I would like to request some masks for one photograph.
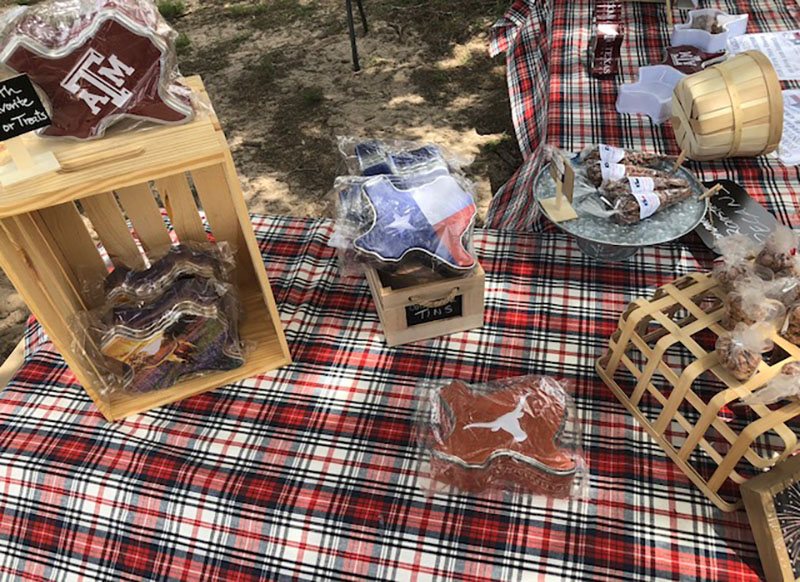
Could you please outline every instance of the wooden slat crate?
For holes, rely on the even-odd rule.
[[[106,419],[114,420],[174,402],[289,363],[290,355],[228,145],[213,114],[180,126],[157,127],[138,132],[117,134],[93,142],[55,142],[32,138],[28,144],[53,150],[63,169],[0,190],[0,264]],[[87,340],[70,323],[74,313],[102,305],[102,282],[109,270],[85,223],[90,222],[113,264],[139,268],[167,253],[172,241],[161,209],[165,209],[178,240],[204,242],[209,239],[191,186],[195,190],[214,240],[231,242],[236,248],[237,276],[243,309],[240,331],[243,341],[254,347],[242,367],[182,381],[171,388],[147,393],[104,396],[109,386],[97,376],[95,363],[80,346]],[[198,93],[205,95],[199,77],[188,81]]]
[[[726,331],[719,324],[726,310],[722,304],[725,295],[711,275],[691,274],[659,289],[651,300],[636,299],[621,315],[617,331],[611,337],[608,351],[598,360],[596,368],[600,376],[627,409],[692,481],[722,510],[731,511],[742,506],[735,489],[752,473],[767,469],[798,449],[797,435],[787,423],[800,413],[800,400],[774,407],[745,404],[742,400],[780,373],[783,364],[800,360],[800,349],[775,333],[771,338],[775,344],[774,359],[761,363],[754,377],[743,383],[720,365],[714,345],[718,336]],[[723,485],[735,495],[721,496]]]
[[[382,280],[382,274],[373,268],[365,268],[366,276],[389,347],[437,337],[481,327],[484,319],[484,298],[485,274],[479,263],[468,275],[408,286],[395,284]]]

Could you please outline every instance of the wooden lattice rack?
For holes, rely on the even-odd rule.
[[[725,313],[724,303],[725,295],[711,275],[691,274],[658,289],[651,300],[636,299],[621,315],[617,331],[611,337],[608,351],[598,360],[596,368],[602,379],[642,426],[696,485],[722,510],[731,511],[741,506],[740,499],[723,499],[719,491],[730,480],[737,485],[746,481],[748,473],[766,470],[798,449],[797,435],[787,423],[800,413],[800,401],[794,401],[772,408],[759,404],[749,405],[741,401],[778,374],[786,363],[800,360],[800,349],[775,333],[772,338],[776,346],[770,359],[766,356],[753,377],[743,383],[720,365],[714,346],[717,337],[726,331],[719,324]],[[728,422],[731,406],[738,410],[738,422]],[[709,459],[716,468],[706,472]]]

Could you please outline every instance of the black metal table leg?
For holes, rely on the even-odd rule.
[[[348,25],[351,44],[351,48],[353,64],[353,68],[356,72],[360,71],[360,64],[357,49],[352,6],[352,0],[346,0],[346,4]]]
[[[362,23],[364,34],[368,34],[368,26],[365,12],[363,7],[362,0],[357,0],[357,5]]]

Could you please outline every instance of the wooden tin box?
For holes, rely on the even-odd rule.
[[[405,286],[396,283],[392,284],[386,274],[365,266],[366,276],[389,347],[446,335],[479,327],[483,325],[485,273],[479,263],[476,268],[466,276],[450,278],[435,282]]]
[[[61,171],[52,172],[0,189],[0,265],[106,419],[114,420],[174,402],[289,363],[290,356],[259,248],[257,244],[228,145],[214,115],[201,117],[185,125],[156,127],[132,133],[123,133],[88,142],[47,141],[37,138],[29,139],[30,146],[51,149],[60,162]],[[96,370],[95,363],[82,346],[91,346],[71,322],[77,312],[97,307],[103,303],[102,283],[109,270],[86,225],[90,222],[114,266],[144,267],[144,259],[157,260],[167,252],[172,241],[161,210],[164,210],[179,241],[207,242],[206,225],[216,241],[227,241],[235,246],[238,282],[243,311],[240,332],[242,340],[254,347],[240,368],[187,379],[168,389],[143,393],[113,393]],[[202,82],[197,78],[188,80],[197,93],[203,94]]]

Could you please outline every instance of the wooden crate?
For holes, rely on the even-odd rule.
[[[201,117],[186,125],[154,127],[145,131],[117,134],[92,142],[60,142],[30,138],[31,147],[52,149],[62,165],[61,171],[40,176],[0,190],[0,264],[106,419],[114,420],[186,398],[289,363],[290,355],[228,145],[214,115]],[[243,311],[240,333],[243,340],[254,347],[241,368],[190,379],[162,391],[105,396],[109,386],[98,377],[95,363],[81,347],[86,340],[70,323],[74,313],[102,305],[102,281],[109,271],[85,224],[90,221],[113,264],[143,268],[145,255],[150,261],[163,257],[172,243],[162,212],[165,208],[178,241],[208,241],[205,225],[194,196],[192,184],[215,240],[231,242],[237,249],[237,276]],[[199,77],[189,82],[200,94],[204,93]]]
[[[757,156],[773,152],[780,143],[783,126],[783,101],[780,82],[770,60],[759,51],[746,51],[724,62],[684,78],[675,87],[672,100],[672,124],[679,147],[691,159],[700,161],[739,156]]]
[[[600,376],[627,409],[692,481],[722,510],[731,511],[741,506],[741,500],[735,497],[724,498],[719,494],[723,485],[732,486],[732,491],[747,479],[747,473],[767,469],[798,449],[797,437],[787,423],[800,413],[800,400],[771,409],[765,406],[745,404],[742,400],[780,373],[783,364],[800,360],[800,349],[776,334],[772,335],[778,357],[769,363],[763,361],[752,379],[742,383],[721,366],[713,346],[717,337],[726,331],[719,324],[726,310],[722,304],[725,295],[711,275],[693,273],[659,289],[651,300],[636,299],[621,315],[617,331],[611,337],[608,351],[598,360],[596,368]],[[732,407],[738,412],[734,423],[728,415]]]
[[[484,315],[484,296],[485,274],[480,264],[467,275],[428,283],[406,286],[388,283],[387,276],[372,268],[365,268],[367,279],[389,347],[482,327]]]

